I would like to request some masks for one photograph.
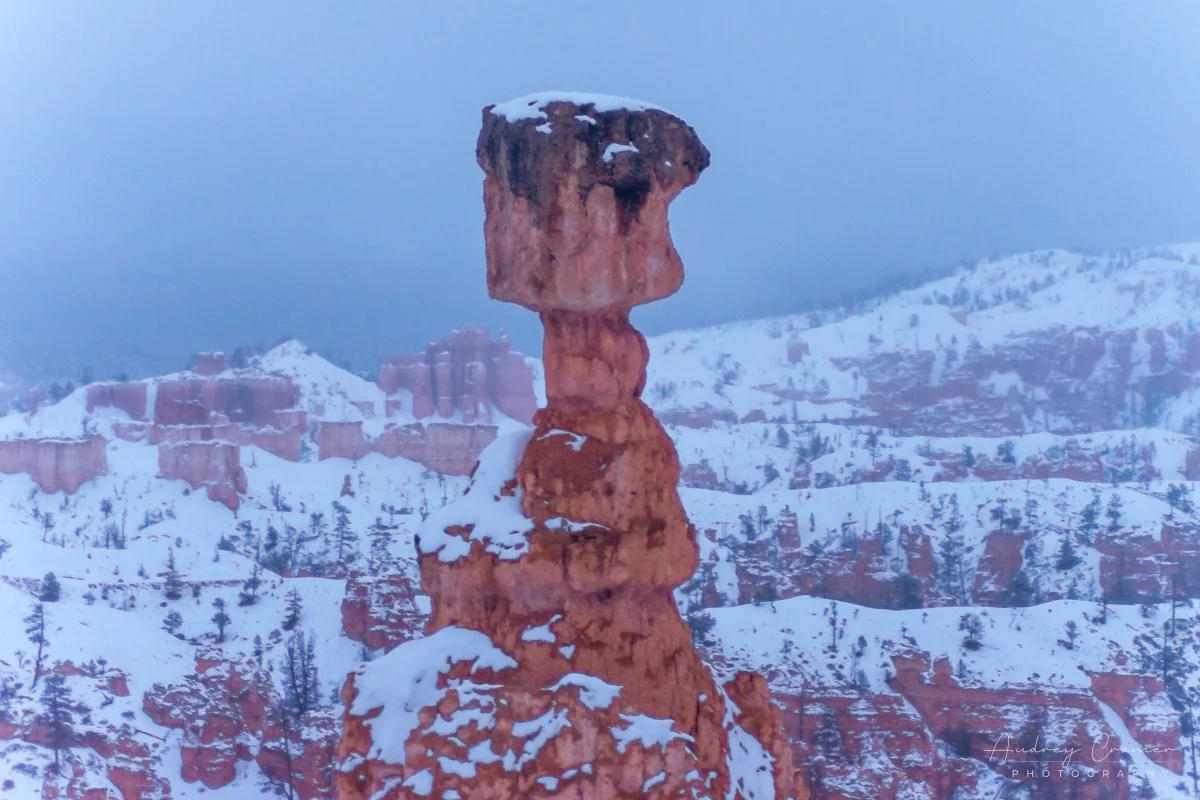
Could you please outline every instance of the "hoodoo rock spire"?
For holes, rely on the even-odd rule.
[[[790,754],[763,680],[747,673],[722,690],[698,656],[671,593],[696,570],[696,538],[676,491],[680,465],[670,439],[640,397],[646,381],[647,344],[628,319],[631,307],[668,297],[681,286],[684,268],[668,234],[667,205],[709,165],[709,153],[690,126],[674,115],[644,103],[605,96],[550,93],[485,108],[476,156],[485,174],[487,279],[491,297],[528,307],[543,320],[547,406],[536,413],[533,432],[502,437],[484,453],[465,498],[431,515],[421,532],[422,586],[433,602],[427,637],[404,644],[350,676],[342,695],[348,707],[338,786],[342,800],[436,797],[487,798],[789,798],[807,794],[792,771]]]

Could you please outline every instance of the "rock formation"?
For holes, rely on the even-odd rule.
[[[83,439],[32,439],[0,441],[0,473],[9,474],[26,473],[47,495],[62,491],[72,495],[83,484],[94,478],[108,474],[106,442],[102,437],[93,436]]]
[[[377,384],[390,396],[403,389],[412,393],[412,415],[420,420],[436,415],[449,419],[457,413],[465,423],[491,423],[493,407],[517,421],[529,423],[536,408],[532,371],[521,354],[510,351],[510,343],[502,330],[496,342],[491,342],[487,330],[455,330],[449,339],[431,341],[423,354],[394,356],[378,370]]]
[[[86,392],[86,403],[87,411],[90,415],[100,408],[113,408],[123,411],[134,420],[145,420],[147,415],[148,401],[148,393],[147,384],[143,382],[105,382],[88,385]]]
[[[210,376],[219,374],[225,371],[229,366],[225,353],[221,352],[202,352],[197,354],[196,363],[193,370],[196,374]]]
[[[347,576],[345,593],[341,607],[343,633],[352,640],[363,643],[369,650],[387,652],[404,642],[419,636],[424,627],[425,617],[416,602],[413,583],[404,572],[392,572],[382,575],[373,575],[360,572],[353,572]]]
[[[176,685],[155,684],[143,699],[143,711],[158,725],[180,731],[180,776],[185,783],[199,783],[213,791],[233,783],[243,762],[254,762],[274,787],[289,787],[300,800],[315,800],[332,796],[330,775],[336,740],[336,717],[322,710],[309,711],[299,722],[291,719],[269,673],[250,659],[237,659],[215,648],[197,653],[195,670]],[[149,795],[133,795],[130,799],[151,800]]]
[[[159,477],[166,479],[183,479],[193,489],[205,488],[210,500],[222,503],[232,510],[236,510],[240,503],[240,495],[247,490],[247,478],[240,461],[240,448],[226,442],[189,442],[169,444],[160,444],[158,449]]]
[[[464,425],[443,423],[415,424],[401,426],[389,425],[374,439],[367,439],[360,421],[325,421],[320,424],[317,434],[319,459],[336,458],[359,459],[371,453],[378,453],[388,458],[403,458],[417,462],[431,470],[449,475],[468,475],[478,460],[481,452],[496,439],[497,427],[492,425]]]
[[[232,423],[248,424],[259,427],[289,427],[296,424],[297,406],[300,400],[300,388],[289,378],[272,376],[228,378],[194,378],[158,381],[154,409],[157,425],[212,425]]]
[[[692,129],[670,113],[640,103],[593,96],[534,96],[485,109],[476,157],[484,171],[488,283],[491,296],[536,310],[542,318],[548,407],[537,412],[533,435],[505,435],[484,453],[467,498],[430,516],[420,540],[422,585],[433,601],[428,637],[406,643],[352,675],[342,692],[347,710],[337,787],[342,800],[383,800],[420,796],[479,798],[788,797],[804,793],[791,769],[790,754],[762,682],[741,677],[730,701],[698,657],[671,595],[698,564],[696,539],[675,490],[680,466],[670,440],[641,398],[649,352],[628,318],[631,307],[663,298],[680,288],[684,270],[667,231],[667,206],[709,164],[709,154]]]

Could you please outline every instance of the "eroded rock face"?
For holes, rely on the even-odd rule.
[[[135,420],[145,420],[147,415],[148,399],[147,383],[111,382],[89,384],[87,388],[86,400],[88,413],[93,413],[100,408],[115,408],[123,411]]]
[[[183,683],[172,685],[155,684],[143,699],[143,710],[156,724],[180,731],[181,779],[186,783],[200,783],[208,789],[219,789],[232,783],[245,768],[238,765],[244,762],[256,762],[259,771],[278,787],[291,786],[300,800],[318,800],[332,796],[332,762],[338,736],[336,718],[321,709],[310,711],[298,720],[292,719],[267,670],[252,660],[231,658],[218,650],[198,653],[194,672],[187,675]]]
[[[459,415],[464,423],[491,423],[493,408],[518,421],[529,423],[536,408],[532,370],[520,353],[512,352],[506,336],[502,330],[497,341],[491,341],[487,330],[464,329],[455,331],[448,339],[430,341],[424,354],[393,356],[379,369],[377,383],[389,396],[405,389],[412,394],[412,413],[419,420],[436,414],[444,419]],[[394,410],[396,398],[390,398],[388,408]]]
[[[108,720],[75,728],[70,742],[71,756],[64,759],[59,774],[50,769],[41,771],[41,792],[37,796],[46,800],[163,800],[173,797],[170,777],[163,768],[164,747],[160,741],[148,737],[134,725],[122,721],[119,726]],[[0,747],[25,749],[50,747],[50,731],[45,722],[36,715],[20,712],[11,703],[0,706]],[[79,685],[121,696],[128,696],[127,675],[119,669],[103,667],[92,661],[79,666],[70,661],[56,663],[52,668],[57,674],[73,677]],[[0,794],[7,796],[34,797],[19,791],[14,795],[9,772],[0,773]]]
[[[317,433],[319,459],[338,458],[360,459],[371,453],[378,453],[388,458],[403,458],[418,462],[427,468],[447,475],[468,475],[478,460],[481,452],[496,439],[497,427],[492,425],[463,425],[446,423],[414,424],[401,426],[389,425],[374,439],[367,438],[359,421],[324,422],[320,424]]]
[[[8,441],[0,441],[0,473],[9,474],[23,473],[29,475],[42,491],[49,494],[64,490],[67,494],[74,494],[81,485],[94,478],[108,474],[106,442],[102,437],[94,436],[83,439],[31,439]]]
[[[430,517],[420,536],[422,586],[432,599],[431,636],[402,645],[349,678],[342,696],[348,707],[337,786],[343,800],[444,795],[497,798],[790,797],[797,783],[762,681],[736,680],[738,703],[729,702],[700,659],[671,594],[694,571],[698,556],[695,536],[675,490],[680,466],[670,440],[641,398],[648,355],[644,340],[628,321],[630,307],[667,296],[679,287],[683,270],[667,231],[666,205],[708,165],[708,153],[689,126],[664,111],[609,98],[549,99],[542,97],[486,108],[476,156],[485,172],[488,279],[492,296],[539,311],[545,330],[546,408],[537,412],[532,436],[504,436],[484,454],[466,498]]]
[[[300,399],[299,387],[289,378],[272,376],[257,377],[211,378],[158,381],[154,408],[155,420],[160,425],[205,425],[233,423],[243,423],[261,427],[289,427],[295,424],[295,409]]]
[[[224,442],[187,442],[160,444],[158,450],[159,476],[166,479],[183,479],[193,489],[206,488],[208,499],[223,503],[232,510],[236,510],[240,503],[240,496],[247,490],[247,478],[240,461],[240,447]]]
[[[372,651],[390,651],[400,644],[418,637],[424,628],[425,616],[416,603],[413,584],[404,573],[396,571],[381,575],[373,575],[354,572],[347,577],[345,594],[341,606],[343,632],[352,640],[359,642]]]

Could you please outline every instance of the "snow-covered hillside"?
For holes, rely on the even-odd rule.
[[[702,568],[676,594],[718,675],[749,668],[766,675],[814,797],[1124,797],[1143,790],[1140,778],[1018,780],[985,754],[985,743],[1037,729],[1055,747],[1115,736],[1159,797],[1196,797],[1189,709],[1200,700],[1194,598],[1200,597],[1200,522],[1192,494],[1200,463],[1195,385],[1200,376],[1200,244],[1102,256],[1047,251],[998,260],[855,308],[667,334],[653,339],[646,396],[679,448],[682,499],[698,533]],[[488,422],[466,423],[462,412],[419,418],[410,389],[385,391],[290,342],[247,363],[135,382],[84,386],[54,405],[0,417],[0,599],[9,613],[0,624],[0,797],[173,798],[330,797],[345,675],[419,633],[429,603],[420,593],[413,538],[421,519],[462,494],[469,466],[491,439],[520,437],[523,424],[494,409]],[[46,683],[55,674],[77,709],[63,712],[65,735],[47,722]],[[71,768],[50,773],[56,744]],[[59,597],[39,602],[49,572]]]

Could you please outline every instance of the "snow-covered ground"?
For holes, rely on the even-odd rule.
[[[950,660],[966,684],[1088,691],[1091,672],[1136,670],[1137,637],[1162,633],[1171,605],[1111,606],[1107,624],[1095,624],[1102,568],[1099,551],[1080,539],[1077,566],[1059,571],[1051,562],[1099,497],[1101,516],[1090,534],[1162,541],[1164,527],[1200,526],[1176,486],[1192,487],[1197,412],[1187,337],[1200,330],[1200,244],[1096,256],[1049,251],[990,261],[914,289],[844,309],[653,336],[646,399],[667,422],[683,465],[707,469],[713,480],[680,488],[718,597],[705,599],[699,582],[678,592],[682,609],[714,618],[707,648],[715,663],[761,670],[781,693],[798,691],[796,681],[845,689],[863,676],[856,691],[889,694],[893,655],[910,646]],[[256,636],[280,694],[283,635],[289,592],[298,592],[304,609],[299,628],[313,638],[321,704],[337,714],[336,690],[369,654],[341,630],[347,572],[379,567],[371,533],[386,522],[391,538],[382,568],[413,571],[413,538],[423,518],[461,495],[467,479],[436,475],[415,462],[382,457],[317,460],[311,428],[297,463],[248,444],[240,452],[247,485],[236,512],[177,481],[160,478],[155,447],[116,438],[113,425],[131,420],[116,408],[87,411],[86,387],[31,416],[14,412],[0,418],[0,440],[105,436],[110,474],[86,482],[76,494],[44,494],[26,474],[0,475],[0,608],[0,723],[28,724],[44,711],[37,691],[31,691],[33,646],[24,630],[46,572],[57,575],[62,598],[44,604],[48,664],[94,665],[65,679],[72,696],[92,710],[75,721],[77,735],[130,728],[150,750],[174,797],[240,800],[263,796],[256,765],[240,761],[235,782],[215,791],[181,779],[180,732],[156,725],[142,705],[153,685],[178,686],[195,672],[197,655],[216,647],[232,660],[257,658]],[[827,647],[831,601],[810,596],[738,606],[739,572],[755,542],[772,539],[785,508],[797,514],[801,546],[833,554],[871,535],[880,525],[920,527],[938,559],[948,531],[961,537],[967,573],[974,575],[990,535],[1008,521],[1040,547],[1041,566],[1025,559],[1045,595],[1080,597],[1023,608],[948,607],[895,611],[837,602],[847,641],[836,653]],[[1013,367],[974,376],[980,397],[1011,398],[1018,424],[998,435],[991,419],[963,436],[944,436],[870,419],[885,356],[894,357],[897,374],[920,362],[929,386],[960,378],[956,365],[976,353],[1109,336],[1130,330],[1128,366],[1117,369],[1110,340],[1088,374],[1069,379],[1077,392],[1090,391],[1117,371],[1133,392],[1111,426],[1087,430],[1068,402]],[[295,380],[312,426],[323,420],[361,421],[369,437],[389,423],[413,423],[411,398],[384,420],[384,392],[291,342],[259,358],[252,370]],[[18,739],[0,740],[0,778],[15,782],[1,797],[37,798],[51,750]],[[71,755],[85,766],[87,783],[116,790],[101,756],[78,739]],[[964,650],[959,626],[965,613],[979,616],[983,647]],[[1156,781],[1159,797],[1192,797],[1189,780]],[[897,536],[885,548],[885,571],[908,570]],[[166,573],[171,559],[186,589],[178,600],[165,598]],[[212,602],[221,597],[231,618],[219,643]],[[1069,650],[1058,644],[1069,619],[1079,626],[1080,644]],[[260,575],[257,603],[238,605],[246,580]],[[1168,371],[1173,377],[1161,397],[1138,394]],[[106,680],[118,670],[128,678],[128,697],[113,693]],[[504,419],[500,447],[520,438],[520,425]],[[1193,631],[1194,611],[1176,608],[1182,630]],[[1191,666],[1200,661],[1191,632],[1184,648]],[[180,616],[175,636],[162,627],[171,611]],[[1194,670],[1182,682],[1192,698],[1198,692]],[[336,537],[339,513],[352,536]],[[1116,496],[1119,520],[1104,515]],[[682,425],[682,411],[705,420]],[[859,635],[867,645],[852,656]]]

